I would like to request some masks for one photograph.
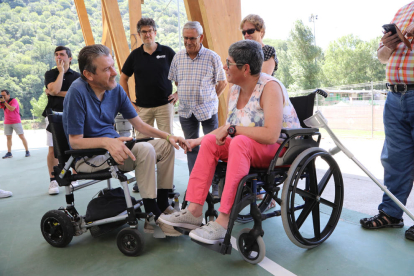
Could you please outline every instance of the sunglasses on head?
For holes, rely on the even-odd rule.
[[[250,35],[254,33],[256,30],[255,28],[251,28],[253,29],[243,30],[242,33],[244,37],[246,34],[246,33]]]

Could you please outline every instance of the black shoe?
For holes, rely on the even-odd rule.
[[[414,241],[414,226],[411,226],[407,231],[406,229],[405,235],[406,239],[408,239]]]
[[[368,229],[392,228],[402,228],[404,225],[403,219],[400,219],[392,217],[388,215],[384,212],[380,210],[378,215],[376,215],[370,218],[365,218],[360,220],[360,223],[363,228]]]
[[[132,189],[134,193],[139,193],[139,190],[137,185],[136,183],[133,187],[133,189]]]

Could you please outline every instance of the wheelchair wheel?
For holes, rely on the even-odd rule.
[[[323,149],[314,147],[306,150],[299,155],[294,161],[289,169],[287,178],[284,184],[282,194],[282,204],[281,208],[283,225],[286,233],[291,241],[298,246],[304,248],[313,248],[324,242],[333,232],[339,220],[342,208],[344,195],[342,174],[339,167],[331,155]]]
[[[255,239],[249,233],[251,229],[249,228],[243,228],[238,234],[236,239],[237,241],[237,248],[245,261],[252,264],[258,264],[264,259],[266,251],[264,242],[261,236]]]
[[[118,233],[117,238],[117,245],[119,249],[124,255],[129,256],[135,256],[139,255],[142,251],[143,250],[144,242],[142,235],[139,231],[138,229],[130,228],[124,228]]]
[[[51,210],[45,214],[42,218],[41,223],[41,228],[42,234],[46,241],[51,245],[55,247],[64,247],[68,245],[71,241],[74,235],[74,228],[71,220],[64,212],[57,210]]]

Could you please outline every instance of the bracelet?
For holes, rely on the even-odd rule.
[[[171,135],[172,134],[168,134],[166,138],[166,139],[170,144],[171,142],[169,140],[169,139]]]

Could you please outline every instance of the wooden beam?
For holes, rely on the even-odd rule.
[[[138,21],[142,18],[141,4],[141,0],[128,0],[129,6],[130,31],[130,35],[131,51],[141,46],[142,42],[141,38],[140,37],[137,32],[137,25]]]
[[[106,18],[105,11],[103,5],[104,4],[101,4],[102,10],[102,17],[103,31],[101,43],[109,48],[112,54],[112,44],[109,30],[108,23]]]
[[[74,0],[78,16],[82,31],[84,40],[86,46],[95,44],[90,24],[88,17],[87,11],[83,0]]]

